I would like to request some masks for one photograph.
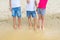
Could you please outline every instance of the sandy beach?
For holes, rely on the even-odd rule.
[[[45,30],[43,31],[39,30],[35,31],[33,29],[31,30],[28,29],[29,25],[28,27],[28,24],[26,16],[25,18],[22,18],[22,24],[21,22],[22,26],[21,29],[14,30],[12,26],[12,19],[10,18],[6,20],[0,20],[0,40],[60,40],[60,14],[55,14],[53,15],[46,15],[45,18],[46,22],[45,26]]]
[[[47,3],[47,8],[45,18],[45,27],[44,31],[38,30],[34,31],[33,29],[30,30],[28,29],[29,25],[28,27],[28,22],[25,14],[26,14],[25,10],[26,11],[25,5],[26,7],[26,2],[25,1],[27,0],[21,1],[22,11],[22,16],[21,29],[18,29],[18,27],[15,31],[12,26],[13,24],[11,13],[9,9],[9,3],[8,5],[9,1],[10,0],[0,0],[0,40],[60,40],[60,0],[55,1],[57,0],[49,0],[48,5]],[[54,3],[54,4],[53,5],[53,3]],[[32,22],[33,22],[33,21],[32,20]]]

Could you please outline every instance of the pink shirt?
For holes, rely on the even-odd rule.
[[[48,0],[39,0],[38,7],[39,8],[46,8],[46,5]]]

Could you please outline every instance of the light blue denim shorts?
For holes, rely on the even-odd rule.
[[[37,8],[39,9],[37,9],[38,13],[39,14],[40,14],[44,16],[46,12],[46,9]]]
[[[14,17],[18,16],[17,17],[21,18],[21,7],[15,7],[17,8],[12,8],[12,16]]]

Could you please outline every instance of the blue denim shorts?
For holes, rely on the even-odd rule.
[[[37,8],[38,14],[45,15],[46,11],[46,9],[42,9],[38,8],[38,10]]]
[[[12,16],[14,17],[18,16],[17,17],[21,18],[21,8],[19,7],[15,7],[17,8],[12,8]]]
[[[27,17],[33,16],[31,17],[35,18],[36,16],[36,12],[34,11],[27,11]]]

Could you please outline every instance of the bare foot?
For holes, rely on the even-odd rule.
[[[41,29],[44,30],[44,26],[41,26]]]
[[[21,29],[21,27],[22,26],[18,25],[18,28]]]
[[[16,29],[17,29],[16,25],[13,25],[13,28]]]
[[[37,27],[40,31],[41,29],[40,25],[39,24]]]

